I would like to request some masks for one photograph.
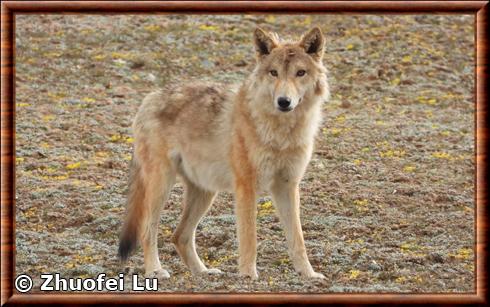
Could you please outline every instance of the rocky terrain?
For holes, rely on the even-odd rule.
[[[176,185],[161,217],[159,244],[161,262],[171,273],[170,279],[160,284],[160,291],[195,292],[460,292],[475,291],[474,246],[475,242],[474,181],[475,175],[474,18],[469,15],[358,15],[193,15],[16,15],[16,274],[30,274],[39,283],[39,274],[59,272],[63,277],[93,277],[103,272],[113,277],[129,268],[120,265],[116,256],[119,232],[125,208],[125,197],[132,146],[131,122],[141,101],[146,94],[164,84],[204,79],[235,83],[247,76],[255,64],[251,37],[256,26],[296,39],[314,24],[320,26],[327,38],[324,61],[330,72],[332,99],[324,107],[324,123],[318,136],[314,155],[301,186],[302,220],[307,249],[313,267],[327,276],[326,281],[309,281],[296,276],[287,254],[285,237],[268,196],[261,197],[258,204],[258,281],[239,278],[237,270],[237,246],[232,194],[222,193],[198,228],[197,241],[198,251],[207,265],[225,271],[221,276],[190,276],[169,240],[181,213],[182,185]],[[142,274],[142,252],[140,248],[128,263],[132,271]]]

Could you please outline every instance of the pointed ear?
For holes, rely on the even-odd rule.
[[[325,38],[322,33],[319,27],[315,27],[308,32],[309,33],[304,34],[299,44],[305,51],[308,54],[318,61],[321,61],[324,52]]]
[[[256,28],[254,32],[254,43],[256,52],[258,57],[262,56],[267,55],[272,51],[272,49],[276,47],[278,43],[277,42],[273,37],[260,28]]]

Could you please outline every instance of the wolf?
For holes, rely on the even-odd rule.
[[[130,179],[126,215],[120,238],[119,256],[124,262],[140,241],[143,249],[145,274],[150,277],[162,279],[169,277],[169,273],[162,268],[158,255],[157,238],[161,209],[178,177],[182,180],[184,188],[184,201],[182,217],[171,239],[180,257],[193,274],[220,274],[221,270],[206,267],[196,252],[195,235],[197,225],[210,207],[218,191],[234,192],[239,257],[238,264],[239,275],[258,279],[256,265],[257,243],[256,228],[257,196],[269,191],[286,236],[289,254],[296,271],[304,277],[323,279],[324,275],[313,270],[307,255],[300,220],[300,204],[299,185],[313,152],[314,140],[321,121],[322,104],[328,100],[330,94],[326,69],[322,62],[325,46],[325,38],[320,29],[315,26],[297,41],[281,40],[278,35],[257,28],[253,35],[256,57],[256,66],[248,78],[238,87],[233,88],[218,84],[197,82],[165,87],[146,96],[133,122],[134,150],[130,170]]]

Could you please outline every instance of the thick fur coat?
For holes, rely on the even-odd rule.
[[[140,241],[143,247],[146,274],[164,279],[170,275],[160,265],[157,248],[157,235],[162,205],[166,200],[177,176],[181,178],[185,187],[183,216],[173,236],[173,241],[179,254],[192,273],[221,273],[216,269],[208,269],[197,255],[195,247],[195,233],[197,225],[209,208],[217,191],[232,191],[236,197],[237,235],[239,246],[239,270],[242,275],[257,279],[256,260],[256,197],[261,193],[270,193],[286,234],[293,265],[298,272],[309,278],[324,278],[322,274],[315,272],[308,261],[299,216],[299,184],[312,154],[315,136],[321,121],[322,104],[329,98],[327,72],[322,62],[325,40],[319,28],[313,28],[297,42],[281,41],[278,36],[258,29],[254,32],[257,65],[252,73],[237,90],[217,84],[190,83],[168,88],[149,94],[144,100],[134,121],[135,146],[131,169],[127,213],[121,236],[119,255],[125,260]]]

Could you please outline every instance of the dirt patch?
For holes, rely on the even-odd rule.
[[[171,273],[171,278],[160,285],[161,291],[358,292],[467,292],[475,290],[474,243],[474,21],[473,16],[438,15],[382,16],[283,16],[261,15],[184,16],[174,15],[159,16],[17,15],[16,20],[16,248],[16,272],[38,276],[42,273],[58,272],[64,277],[92,277],[103,271],[113,277],[123,270],[116,257],[118,237],[125,206],[128,170],[133,141],[130,126],[137,109],[145,94],[169,82],[186,82],[193,78],[238,82],[248,75],[254,64],[252,32],[256,26],[297,37],[314,25],[319,25],[328,39],[324,61],[329,70],[333,96],[324,108],[324,121],[313,158],[301,186],[302,220],[308,253],[314,269],[328,276],[325,282],[303,280],[295,274],[288,257],[283,231],[273,211],[259,206],[258,239],[258,267],[260,279],[253,282],[237,277],[237,247],[232,195],[224,193],[219,195],[213,207],[198,228],[197,245],[204,262],[225,272],[223,276],[191,277],[169,241],[181,212],[182,186],[175,187],[162,215],[159,241],[161,262]],[[135,272],[141,273],[142,253],[140,249],[130,260]]]

